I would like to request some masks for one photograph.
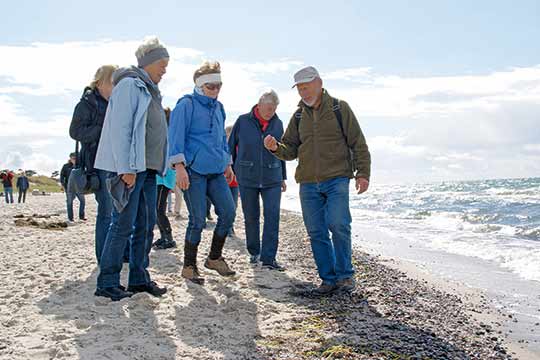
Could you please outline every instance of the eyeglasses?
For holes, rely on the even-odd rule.
[[[209,90],[213,90],[212,91],[217,89],[218,90],[222,87],[222,83],[207,83],[203,85]]]

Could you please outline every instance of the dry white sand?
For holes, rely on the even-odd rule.
[[[239,275],[233,279],[226,279],[205,269],[202,264],[210,242],[211,230],[205,230],[199,256],[199,265],[206,279],[205,287],[187,283],[180,277],[185,220],[172,222],[174,235],[180,246],[173,250],[152,251],[150,271],[155,281],[168,287],[168,293],[162,298],[154,298],[145,293],[117,302],[92,296],[95,289],[97,271],[95,259],[93,230],[95,214],[95,203],[92,196],[87,196],[87,223],[79,222],[65,230],[47,230],[29,227],[15,227],[13,221],[14,214],[45,214],[62,213],[60,218],[65,219],[65,206],[63,194],[46,197],[29,196],[27,204],[0,205],[1,256],[0,263],[0,359],[51,359],[70,358],[77,359],[228,359],[257,358],[257,341],[287,325],[298,308],[272,300],[271,292],[290,287],[289,276],[294,276],[294,271],[289,271],[288,275],[250,266],[244,248],[242,231],[239,226],[238,237],[225,245],[225,256]],[[126,284],[126,269],[124,265],[123,283]]]

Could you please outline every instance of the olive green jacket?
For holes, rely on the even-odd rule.
[[[293,114],[285,133],[275,152],[275,156],[283,160],[293,160],[298,158],[298,165],[296,171],[295,178],[298,183],[309,183],[320,182],[338,177],[356,178],[361,177],[369,180],[370,176],[371,157],[365,139],[358,122],[350,107],[345,101],[339,100],[338,102],[342,116],[343,133],[333,110],[333,99],[326,90],[323,90],[321,105],[317,111],[301,102],[298,106],[302,109],[300,122]]]

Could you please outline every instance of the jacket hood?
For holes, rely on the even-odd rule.
[[[196,99],[198,102],[207,107],[215,107],[219,100],[211,98],[207,96],[199,94],[198,92],[194,90],[192,97]]]
[[[143,81],[147,86],[148,90],[152,90],[160,96],[160,92],[158,87],[150,78],[147,72],[140,68],[135,66],[130,66],[128,67],[120,68],[113,73],[113,85],[117,85],[120,81],[126,78],[137,78]]]

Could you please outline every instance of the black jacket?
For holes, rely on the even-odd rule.
[[[74,167],[74,166],[69,160],[68,163],[64,164],[61,170],[60,175],[60,182],[62,186],[65,190],[67,189],[68,181],[70,174]]]
[[[83,95],[75,108],[69,131],[71,137],[81,143],[81,147],[78,160],[83,168],[90,172],[94,169],[94,163],[108,103],[108,101],[101,96],[98,91],[87,87],[84,91]]]
[[[286,180],[286,171],[285,162],[278,159],[264,147],[263,140],[267,135],[271,135],[280,141],[284,131],[282,122],[276,114],[270,119],[267,127],[263,133],[260,123],[254,115],[255,106],[251,112],[240,116],[234,125],[228,141],[229,149],[231,153],[233,162],[234,170],[239,185],[249,187],[264,188],[276,186],[280,185],[283,180]]]

